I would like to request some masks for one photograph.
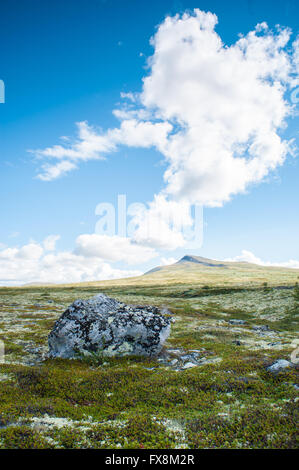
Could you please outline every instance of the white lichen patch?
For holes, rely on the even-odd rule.
[[[176,435],[175,436],[176,443],[175,448],[180,449],[188,448],[188,444],[185,431],[185,426],[184,428],[183,424],[176,420],[167,418],[163,419],[159,419],[155,417],[151,419],[164,427],[166,431],[172,435]]]
[[[14,381],[12,380],[14,380],[14,376],[12,374],[8,374],[0,372],[0,382]]]
[[[31,418],[30,422],[30,426],[34,428],[42,429],[45,428],[52,428],[54,427],[59,429],[65,427],[77,427],[83,424],[82,422],[74,421],[68,418],[65,418],[49,416],[46,414],[42,417],[35,417]]]

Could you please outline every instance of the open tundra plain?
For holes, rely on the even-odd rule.
[[[257,267],[243,264],[223,267],[207,266],[187,260],[172,267],[161,268],[139,278],[68,286],[34,286],[0,289],[0,339],[5,343],[5,360],[0,366],[0,448],[293,448],[298,446],[296,427],[298,420],[298,371],[295,363],[275,373],[266,369],[280,359],[290,361],[290,355],[298,346],[298,329],[299,295],[296,287],[299,271]],[[47,359],[47,338],[55,321],[76,298],[87,299],[101,292],[128,304],[166,306],[174,314],[175,322],[161,354],[155,358],[131,357],[108,358],[99,353],[88,358],[75,360]]]

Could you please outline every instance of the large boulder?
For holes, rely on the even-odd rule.
[[[49,357],[73,358],[78,356],[78,353],[85,354],[96,352],[101,352],[106,356],[123,355],[142,355],[151,356],[159,353],[164,342],[170,333],[171,315],[168,311],[164,311],[152,306],[130,306],[119,302],[102,294],[100,294],[89,300],[77,300],[72,304],[68,308],[56,322],[48,338],[49,348]]]

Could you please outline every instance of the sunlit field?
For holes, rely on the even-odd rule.
[[[296,347],[299,307],[298,290],[293,286],[299,272],[290,271],[280,277],[279,270],[265,272],[262,268],[247,285],[240,271],[234,271],[221,286],[215,274],[206,275],[202,282],[189,282],[189,277],[182,283],[172,283],[169,278],[162,286],[152,281],[158,272],[138,279],[83,286],[7,288],[0,289],[0,338],[5,344],[5,362],[0,365],[0,448],[293,448],[297,446],[296,423],[298,419],[298,372],[294,366],[273,375],[266,368],[278,359],[290,360],[290,354]],[[78,298],[87,299],[101,292],[130,304],[166,306],[172,311],[176,320],[161,354],[156,358],[128,357],[111,358],[96,356],[83,360],[47,359],[47,337],[55,321],[71,302]],[[237,276],[239,283],[232,284]]]

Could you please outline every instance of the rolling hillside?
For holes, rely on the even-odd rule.
[[[245,262],[227,262],[210,259],[197,256],[186,255],[177,262],[173,264],[165,266],[159,266],[149,271],[142,276],[112,280],[87,282],[82,283],[70,284],[66,283],[61,286],[111,286],[142,286],[176,284],[195,284],[199,287],[210,286],[262,286],[265,282],[270,286],[294,286],[296,282],[299,282],[299,269],[294,269],[279,267],[267,267]]]
[[[148,272],[143,276],[153,283],[162,282],[178,282],[182,283],[195,282],[201,285],[234,285],[247,284],[258,285],[266,282],[270,285],[294,285],[299,279],[299,270],[279,267],[268,267],[242,262],[226,262],[209,259],[197,256],[186,255],[177,262],[171,265],[158,267]]]

